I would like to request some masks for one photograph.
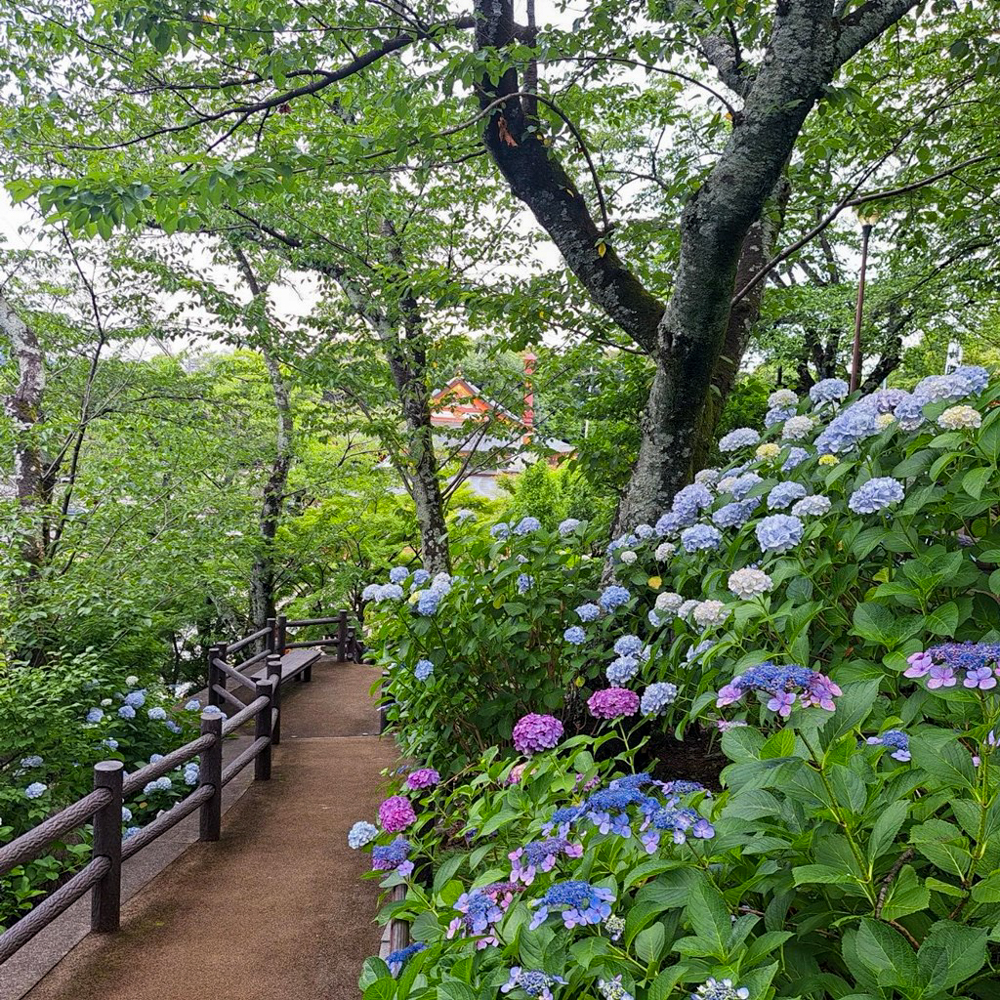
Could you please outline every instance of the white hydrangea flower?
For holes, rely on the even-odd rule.
[[[677,612],[680,607],[684,604],[684,600],[679,594],[672,592],[665,592],[658,595],[656,599],[655,606],[658,611],[667,612]]]
[[[726,493],[730,490],[737,477],[732,475],[723,478],[718,482],[717,487],[719,493]]]
[[[807,415],[799,415],[790,418],[785,422],[782,431],[782,439],[789,440],[798,440],[806,437],[812,432],[814,425],[813,419]]]
[[[828,497],[818,494],[813,494],[804,497],[795,503],[791,509],[792,515],[797,517],[810,516],[822,516],[830,511],[832,504]]]
[[[782,407],[797,406],[799,401],[798,397],[795,392],[788,389],[779,389],[772,393],[768,399],[768,408],[771,409]]]
[[[969,429],[979,428],[983,421],[980,413],[972,407],[967,405],[958,405],[946,409],[938,418],[937,422],[941,428],[948,430]]]
[[[759,446],[756,451],[756,457],[761,460],[769,460],[777,457],[781,450],[778,444],[770,441]]]
[[[699,484],[711,488],[717,484],[721,476],[721,470],[710,468],[706,468],[698,472],[694,477],[694,481]]]
[[[884,430],[896,423],[896,419],[893,414],[889,413],[878,414],[876,418],[876,425],[879,430]]]
[[[696,624],[703,629],[719,626],[728,618],[731,610],[729,606],[720,601],[714,600],[708,600],[697,603],[693,610],[693,617]]]
[[[655,549],[655,558],[659,561],[666,561],[670,559],[676,551],[676,545],[669,542],[663,542]]]
[[[772,578],[766,573],[756,568],[748,567],[733,572],[728,579],[728,589],[737,596],[743,599],[749,599],[770,592],[773,587]]]
[[[620,553],[620,561],[626,565],[633,565],[637,560],[637,552],[630,550],[625,550]]]

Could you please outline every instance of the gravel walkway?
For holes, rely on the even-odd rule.
[[[367,692],[379,675],[376,668],[322,661],[314,669],[312,683],[291,683],[283,689],[282,743],[274,751],[272,781],[255,783],[225,817],[220,843],[193,845],[125,906],[119,936],[89,935],[27,995],[28,1000],[338,1000],[359,997],[357,980],[364,957],[378,952],[380,933],[373,921],[377,906],[377,883],[361,879],[369,856],[346,847],[346,832],[356,819],[373,817],[380,799],[381,771],[397,759],[393,743],[377,738],[377,714]]]

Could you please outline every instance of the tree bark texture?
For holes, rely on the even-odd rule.
[[[29,515],[43,505],[45,498],[44,463],[39,439],[44,420],[43,407],[45,383],[44,359],[36,334],[20,317],[5,297],[0,292],[0,332],[7,337],[18,366],[18,383],[14,392],[5,398],[5,411],[14,425],[14,489],[19,506]],[[23,547],[23,556],[29,564],[37,569],[43,564],[45,556],[44,536],[40,527],[28,534]]]

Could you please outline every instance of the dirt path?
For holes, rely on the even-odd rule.
[[[314,681],[283,688],[282,744],[274,750],[272,781],[255,783],[225,817],[221,842],[193,845],[123,908],[122,932],[116,936],[89,935],[27,995],[28,1000],[338,1000],[358,997],[357,980],[363,958],[378,952],[380,933],[373,921],[377,899],[377,883],[362,880],[368,855],[349,850],[345,833],[356,819],[373,817],[380,798],[381,770],[396,759],[393,744],[377,738],[377,715],[367,692],[378,676],[376,668],[325,662],[314,667]]]

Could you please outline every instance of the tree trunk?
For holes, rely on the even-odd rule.
[[[706,466],[719,419],[734,385],[744,355],[749,344],[751,332],[759,319],[765,284],[762,280],[731,309],[722,351],[716,363],[703,417],[699,427],[699,436],[692,463],[692,473]],[[735,287],[742,288],[766,265],[773,255],[783,224],[791,188],[786,176],[781,176],[761,217],[752,225],[744,242],[737,269]]]
[[[250,586],[250,609],[254,632],[264,628],[268,619],[276,615],[274,543],[283,512],[287,479],[293,460],[292,440],[294,428],[288,390],[281,373],[280,366],[268,347],[262,346],[261,353],[271,384],[276,414],[276,443],[269,476],[264,487],[258,524],[260,539],[252,568]],[[266,288],[259,283],[247,257],[239,246],[233,243],[233,250],[240,268],[260,311],[260,322],[265,328],[269,326],[266,297]]]
[[[293,460],[292,444],[293,424],[288,391],[281,374],[279,365],[268,350],[261,351],[271,382],[277,418],[276,446],[270,474],[264,488],[259,522],[260,544],[252,569],[250,594],[251,614],[255,631],[265,627],[268,619],[276,615],[274,542],[282,515],[288,474]]]
[[[43,404],[45,381],[43,354],[35,332],[21,320],[5,297],[0,293],[0,331],[7,337],[18,365],[19,379],[16,390],[5,398],[5,411],[13,423],[14,439],[14,487],[17,500],[23,511],[31,517],[45,502],[44,464],[39,438],[44,419]],[[22,555],[35,572],[43,565],[45,556],[45,540],[40,524],[31,526],[22,549]]]

